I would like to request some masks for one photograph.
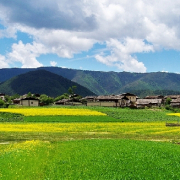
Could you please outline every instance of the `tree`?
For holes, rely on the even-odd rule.
[[[48,104],[53,103],[53,98],[49,97],[45,94],[42,94],[40,97],[40,102],[46,105],[50,105]]]
[[[13,94],[15,95],[11,96],[11,100],[13,100],[21,97],[20,96],[19,94]]]
[[[74,90],[78,87],[77,86],[73,86],[68,89],[69,94],[72,94],[70,95],[74,94]]]
[[[172,100],[172,99],[168,97],[166,100],[165,105],[170,105],[170,104]]]
[[[1,98],[0,101],[0,107],[4,107],[5,103]]]
[[[11,97],[9,95],[5,95],[5,102],[9,104],[11,103]]]
[[[64,99],[68,99],[69,97],[70,96],[66,93],[62,94],[64,95],[59,96],[54,99],[54,102]]]
[[[30,91],[27,95],[27,98],[32,97],[32,95]]]

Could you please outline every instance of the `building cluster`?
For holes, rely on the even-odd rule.
[[[41,94],[35,94],[31,95],[34,97],[27,97],[27,94],[24,95],[19,98],[14,99],[13,98],[12,103],[16,105],[29,106],[39,106],[40,104],[40,99],[39,101],[40,95]],[[4,102],[5,100],[5,95],[4,93],[0,93],[0,97]]]
[[[135,95],[136,94],[128,93],[122,93],[124,94],[114,95],[109,95],[91,96],[87,96],[77,101],[75,101],[77,95],[76,94],[72,95],[69,96],[69,99],[64,99],[54,102],[55,105],[82,105],[93,106],[114,107],[127,107],[136,108],[155,107],[160,107],[166,103],[167,98],[168,98],[172,101],[170,101],[170,106],[173,107],[180,108],[180,95],[174,95],[164,96],[160,95],[154,96],[146,96],[146,97],[142,99]],[[33,97],[27,97],[27,94],[13,100],[13,104],[15,104],[23,106],[38,106],[43,105],[40,101],[40,95],[38,94],[33,94]],[[0,93],[0,98],[5,101],[5,95],[4,93]]]
[[[116,95],[97,96],[88,96],[84,98],[87,99],[87,106],[98,106],[117,107],[132,107],[136,108],[155,107],[159,107],[165,104],[167,98],[169,98],[171,99],[170,104],[170,106],[180,108],[180,95],[174,95],[164,96],[160,95],[154,96],[146,96],[146,97],[142,99],[135,95],[136,94],[126,93],[122,93],[124,94]]]

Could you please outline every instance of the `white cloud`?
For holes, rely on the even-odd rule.
[[[138,72],[145,72],[146,68],[144,64],[137,59],[133,54],[156,51],[163,49],[173,49],[180,50],[180,25],[179,21],[180,13],[180,0],[175,0],[171,1],[167,0],[152,1],[144,0],[128,0],[124,1],[114,0],[94,0],[90,1],[84,0],[75,1],[67,0],[62,0],[60,4],[58,0],[21,1],[19,0],[15,1],[0,0],[0,18],[6,29],[0,30],[0,38],[5,37],[15,37],[17,30],[31,35],[34,41],[32,44],[24,44],[21,42],[12,45],[12,52],[8,53],[8,57],[12,62],[17,61],[22,63],[22,67],[37,67],[43,65],[36,59],[42,54],[52,53],[56,54],[60,57],[67,58],[73,58],[74,54],[80,53],[91,49],[95,43],[105,43],[110,54],[103,50],[104,53],[96,54],[96,59],[100,62],[109,66],[115,66],[122,70]]]
[[[36,58],[38,57],[42,54],[46,54],[48,52],[42,44],[35,43],[35,42],[32,44],[26,43],[28,44],[23,44],[20,40],[18,44],[13,44],[12,47],[12,53],[11,51],[8,55],[9,60],[13,62],[16,61],[22,63],[22,68],[29,68],[40,67],[44,65],[40,63],[39,63]]]
[[[9,66],[7,62],[6,61],[6,57],[2,55],[0,55],[0,68],[8,68]]]
[[[135,57],[132,56],[133,53],[138,53],[154,51],[153,46],[145,43],[143,40],[127,38],[123,41],[119,41],[115,39],[109,39],[111,40],[107,42],[107,46],[111,52],[110,55],[96,55],[96,59],[100,62],[109,66],[115,66],[122,70],[126,71],[137,72],[146,72],[146,68],[143,63],[138,61]]]
[[[56,66],[57,64],[58,63],[54,61],[50,61],[50,65],[52,66]]]

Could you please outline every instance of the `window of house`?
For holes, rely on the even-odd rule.
[[[33,104],[33,102],[30,103]]]

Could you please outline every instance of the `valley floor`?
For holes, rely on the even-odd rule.
[[[28,115],[22,115],[10,113],[1,113],[0,124],[0,179],[8,180],[15,179],[71,179],[164,179],[180,179],[179,169],[180,165],[180,126],[172,127],[166,126],[166,122],[178,122],[180,117],[176,116],[167,116],[169,112],[163,109],[151,109],[137,110],[114,108],[88,108],[87,112],[93,114],[83,115],[40,115],[36,116]],[[70,108],[66,109],[70,112],[74,111],[79,112],[86,111],[86,107]],[[46,111],[53,112],[49,108],[38,108],[41,112]],[[64,110],[60,107],[55,107],[59,111]]]

